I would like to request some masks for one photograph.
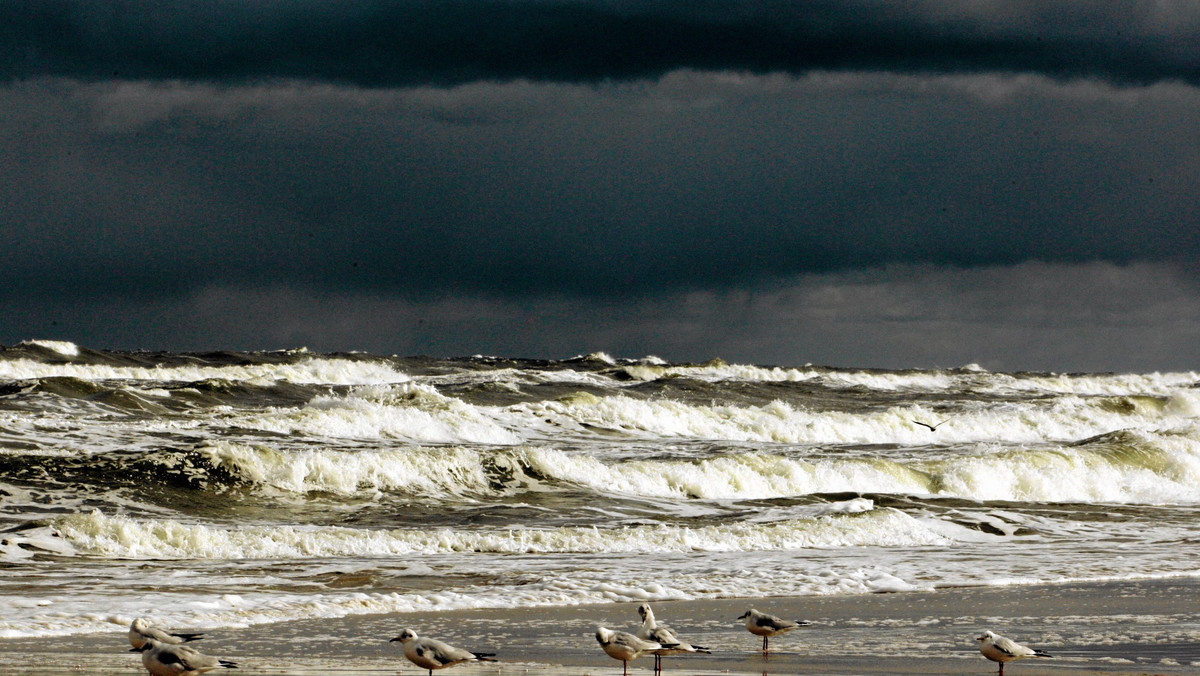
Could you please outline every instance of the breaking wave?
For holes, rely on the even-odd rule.
[[[458,552],[502,554],[577,554],[723,552],[874,546],[951,545],[951,539],[914,518],[893,509],[871,509],[861,512],[766,524],[740,523],[690,527],[663,524],[605,527],[512,528],[499,530],[425,529],[367,530],[337,527],[249,526],[233,528],[169,521],[145,521],[93,512],[55,518],[50,527],[80,555],[120,559],[282,559],[324,557],[367,557],[440,554]]]
[[[398,439],[420,443],[447,443],[520,444],[521,438],[488,415],[486,408],[473,406],[458,399],[445,396],[430,386],[411,383],[394,385],[363,386],[353,389],[347,396],[325,395],[316,397],[306,405],[298,408],[270,408],[265,414],[234,420],[235,424],[280,434],[301,434],[318,437]]]
[[[964,456],[897,460],[884,457],[808,458],[760,452],[735,453],[698,459],[614,459],[544,447],[519,447],[489,450],[456,446],[365,451],[312,450],[283,452],[264,446],[217,443],[198,448],[200,453],[241,479],[286,491],[350,493],[363,490],[392,491],[442,498],[506,494],[521,490],[577,487],[591,492],[649,498],[720,500],[766,499],[835,493],[931,495],[979,500],[1169,504],[1200,503],[1200,443],[1184,432],[1152,436],[1128,431],[1100,436],[1079,444],[1044,448],[987,450]]]
[[[14,573],[0,579],[0,637],[124,630],[132,617],[169,609],[171,623],[218,626],[430,608],[527,607],[651,599],[861,593],[956,585],[1196,574],[1200,506],[1200,389],[1196,373],[1110,374],[995,373],[979,368],[895,371],[628,360],[599,352],[565,360],[314,355],[302,349],[276,352],[150,353],[95,350],[62,341],[28,341],[0,349],[0,562]],[[148,583],[131,594],[130,579]]]
[[[718,360],[711,363],[698,365],[636,364],[622,366],[621,371],[630,378],[645,382],[670,378],[684,377],[709,382],[732,382],[813,383],[832,388],[859,388],[881,392],[931,392],[971,390],[1001,394],[1023,393],[1093,396],[1119,396],[1137,394],[1165,395],[1181,387],[1195,386],[1200,380],[1199,372],[1133,374],[1012,374],[991,372],[972,366],[949,370],[878,371],[812,367],[796,368],[768,367],[727,363]]]
[[[646,438],[678,438],[797,444],[900,444],[909,446],[970,442],[1036,443],[1047,439],[1076,440],[1128,427],[1173,425],[1200,407],[1200,393],[1177,393],[1168,398],[1147,397],[1085,397],[1066,396],[1043,401],[1006,403],[957,412],[934,435],[917,421],[940,422],[945,414],[918,403],[854,411],[810,409],[780,400],[761,406],[701,405],[669,399],[640,399],[624,395],[600,396],[581,392],[569,397],[515,406],[508,411],[530,420],[551,419],[562,425],[579,425],[587,429]]]
[[[26,358],[0,359],[0,380],[30,380],[52,378],[71,378],[87,381],[121,380],[139,382],[195,382],[209,380],[241,381],[246,383],[264,385],[280,381],[302,384],[352,385],[407,382],[412,378],[387,364],[376,360],[355,360],[320,357],[310,357],[291,363],[231,364],[225,365],[127,366],[100,364],[48,362]]]

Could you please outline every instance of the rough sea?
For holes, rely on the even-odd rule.
[[[0,349],[0,638],[124,631],[137,615],[171,626],[214,628],[347,615],[457,608],[537,607],[624,601],[837,594],[1076,581],[1200,577],[1200,378],[1197,373],[1095,374],[997,373],[971,365],[945,370],[881,370],[723,363],[679,364],[595,354],[559,361],[477,357],[456,359],[313,353],[307,351],[183,353],[98,351],[64,342],[31,341]]]

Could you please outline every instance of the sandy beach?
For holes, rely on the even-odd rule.
[[[670,624],[684,640],[712,648],[712,655],[666,657],[665,672],[693,674],[993,674],[997,667],[977,653],[974,637],[987,628],[1056,655],[1052,658],[1012,663],[1005,671],[1011,676],[1034,676],[1067,672],[1079,674],[1177,674],[1200,673],[1200,582],[1190,579],[1152,581],[954,589],[923,592],[842,596],[654,602],[659,621]],[[404,659],[397,644],[387,644],[403,627],[477,651],[498,653],[499,663],[455,666],[453,673],[464,675],[521,673],[570,676],[620,673],[621,664],[603,654],[592,635],[597,625],[629,630],[637,626],[636,604],[619,603],[521,610],[459,610],[436,614],[363,615],[332,619],[259,625],[244,629],[210,629],[205,640],[194,645],[207,653],[239,662],[239,674],[317,674],[422,673]],[[53,638],[0,640],[0,672],[18,674],[144,674],[138,656],[129,652],[124,632],[114,625],[114,632]],[[750,605],[786,618],[810,620],[812,625],[773,639],[768,660],[758,650],[760,642],[735,619]],[[642,658],[630,664],[630,673],[651,673],[653,658]]]

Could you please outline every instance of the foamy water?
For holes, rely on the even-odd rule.
[[[556,363],[483,358],[444,360],[284,352],[245,354],[108,353],[57,341],[28,341],[0,353],[0,638],[122,630],[138,614],[181,626],[240,626],[293,619],[431,609],[567,605],[612,601],[859,593],[1055,581],[1200,576],[1200,398],[1197,374],[1003,374],[977,368],[902,372],[725,364],[669,364],[655,358],[625,360],[598,353]]]

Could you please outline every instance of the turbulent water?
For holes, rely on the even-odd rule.
[[[1200,375],[996,373],[978,369],[890,371],[627,360],[596,354],[564,361],[404,358],[359,354],[102,352],[60,342],[32,341],[0,350],[0,638],[122,630],[139,614],[176,626],[221,627],[306,618],[427,609],[559,605],[631,600],[833,594],[1079,580],[1200,576]]]

